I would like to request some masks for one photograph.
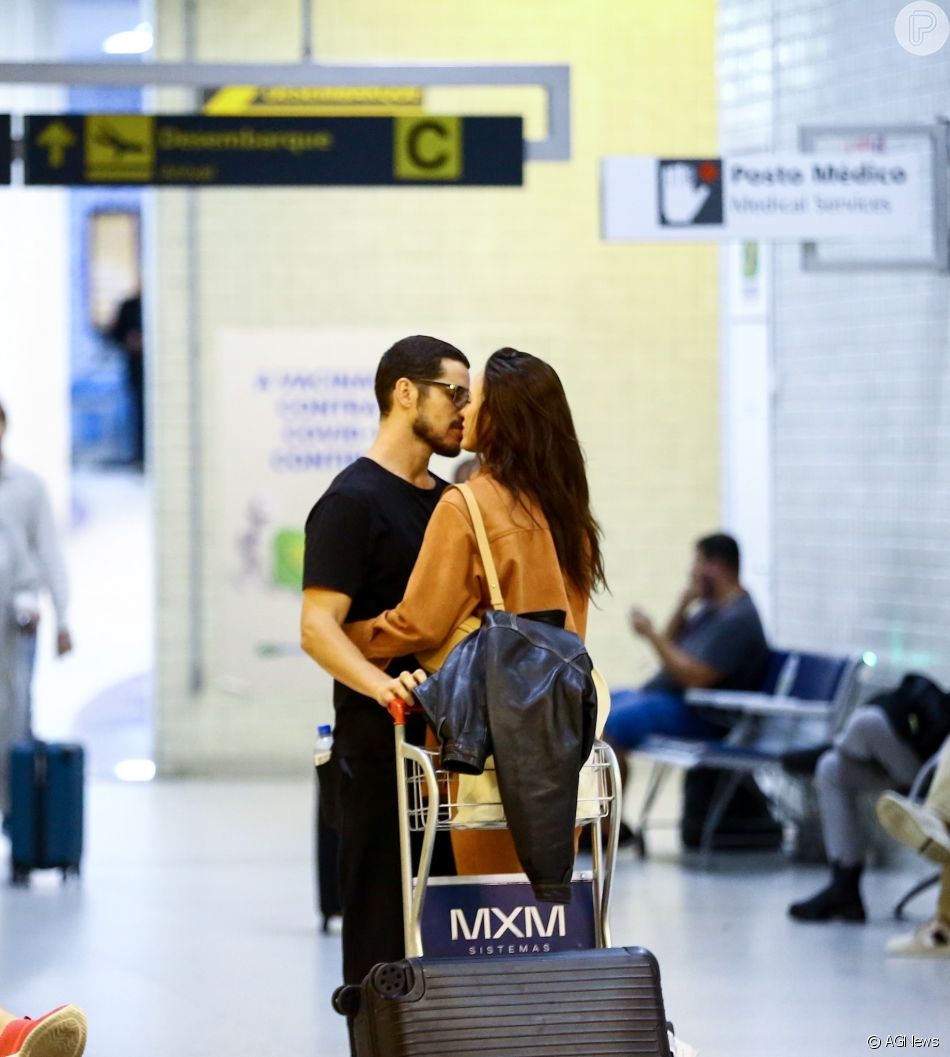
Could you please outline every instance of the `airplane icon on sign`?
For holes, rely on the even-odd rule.
[[[122,137],[110,124],[100,124],[95,134],[94,142],[101,146],[111,148],[117,158],[124,157],[131,154],[142,154],[145,150],[145,145]]]

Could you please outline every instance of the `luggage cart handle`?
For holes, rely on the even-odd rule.
[[[417,957],[422,955],[421,921],[427,881],[430,869],[435,837],[439,802],[439,790],[433,765],[425,751],[406,742],[405,721],[407,714],[424,711],[417,702],[395,698],[385,705],[393,720],[396,754],[397,799],[399,822],[400,866],[405,952],[407,957]],[[413,868],[408,813],[408,765],[411,760],[424,776],[428,795],[422,846],[420,853],[418,885],[413,883]]]
[[[405,726],[405,716],[415,713],[422,713],[422,707],[415,701],[411,699],[408,702],[399,698],[395,698],[385,706],[392,718],[395,726]]]

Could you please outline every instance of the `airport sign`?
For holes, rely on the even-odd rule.
[[[810,154],[790,153],[706,158],[607,157],[602,161],[602,233],[605,240],[638,242],[743,240],[904,239],[925,232],[929,191],[919,155],[854,152]]]
[[[521,117],[471,117],[416,115],[389,117],[231,117],[184,115],[104,114],[28,115],[24,131],[25,182],[29,185],[252,186],[520,186],[523,182],[523,133]]]
[[[11,120],[10,115],[0,114],[0,185],[9,184],[11,179],[12,145],[11,134]]]

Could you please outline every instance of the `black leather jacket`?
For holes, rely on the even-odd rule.
[[[868,702],[883,709],[894,732],[914,748],[921,760],[926,761],[938,751],[950,733],[950,693],[946,693],[927,676],[919,673],[910,673],[905,675],[900,685],[890,691],[874,697]]]
[[[493,753],[502,802],[515,848],[539,901],[562,903],[570,902],[578,775],[593,746],[597,707],[591,660],[579,636],[544,621],[489,609],[480,628],[467,637],[448,656],[443,666],[414,692],[441,742],[443,767],[465,773],[481,774],[487,756]]]

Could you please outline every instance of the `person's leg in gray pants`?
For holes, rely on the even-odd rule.
[[[909,787],[921,763],[913,749],[895,734],[883,710],[875,706],[867,706],[857,710],[851,717],[833,747],[822,755],[817,766],[815,777],[824,840],[832,872],[831,882],[809,899],[793,904],[788,911],[796,920],[815,921],[841,920],[863,922],[866,916],[860,892],[860,880],[867,848],[867,838],[860,819],[859,805],[862,795]]]

